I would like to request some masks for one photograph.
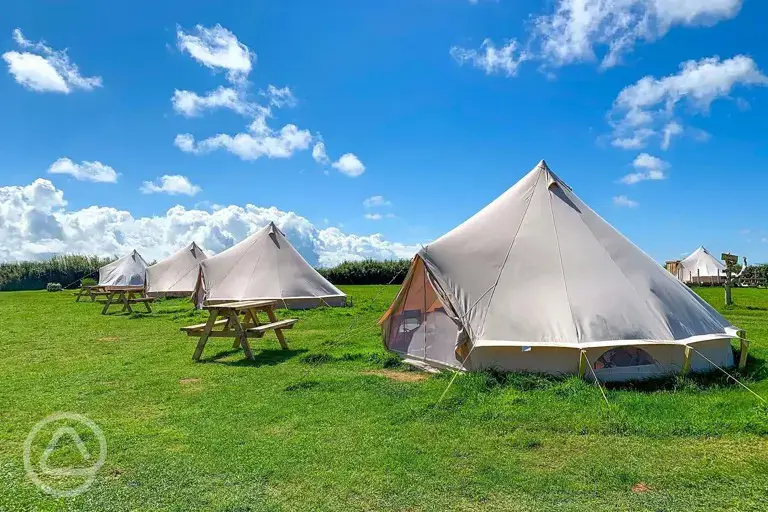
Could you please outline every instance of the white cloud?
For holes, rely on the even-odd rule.
[[[661,146],[662,149],[665,150],[669,149],[673,137],[679,135],[683,133],[683,127],[678,123],[674,121],[670,121],[663,129],[663,136]]]
[[[172,99],[172,103],[175,110],[179,113],[187,117],[193,117],[201,115],[205,110],[213,110],[219,108],[224,108],[229,109],[239,114],[244,115],[253,114],[255,109],[254,105],[247,101],[242,90],[237,90],[233,88],[223,87],[220,87],[201,96],[193,92],[185,90],[175,90]]]
[[[327,165],[331,162],[327,155],[325,145],[323,142],[317,142],[314,146],[312,150],[312,156],[315,161],[320,164]]]
[[[367,213],[363,216],[368,220],[372,220],[376,221],[377,220],[381,220],[383,217],[383,215],[378,213]]]
[[[631,51],[638,41],[652,41],[662,37],[675,25],[708,26],[737,15],[743,0],[556,0],[554,12],[534,19],[534,37],[537,42],[539,57],[552,66],[560,66],[571,63],[598,60],[598,50],[603,52],[601,67],[606,68],[620,63],[623,55]]]
[[[312,265],[330,266],[345,260],[409,258],[419,250],[419,246],[402,244],[385,240],[381,234],[365,236],[344,233],[337,228],[318,229],[305,218],[295,213],[251,205],[239,206],[231,205],[208,211],[175,206],[162,215],[147,217],[135,217],[129,212],[107,207],[93,206],[79,210],[67,210],[63,193],[47,180],[39,179],[25,187],[0,187],[0,261],[40,259],[63,253],[97,254],[103,256],[122,255],[135,248],[148,260],[160,259],[171,254],[194,240],[210,253],[216,253],[228,248],[273,220],[297,249]]]
[[[203,154],[219,149],[224,149],[244,160],[255,160],[263,156],[270,158],[290,158],[295,152],[308,149],[312,140],[310,132],[299,128],[292,124],[287,124],[278,131],[274,131],[268,128],[264,131],[258,131],[264,128],[260,125],[250,127],[250,131],[246,133],[238,133],[233,136],[226,134],[220,134],[196,142],[194,137],[190,134],[179,134],[175,140],[175,145],[183,151],[196,154]]]
[[[184,32],[181,28],[177,26],[177,43],[180,50],[187,53],[201,64],[211,69],[226,71],[228,79],[232,82],[239,83],[246,79],[252,68],[252,62],[256,60],[256,55],[244,44],[240,42],[234,34],[217,23],[216,25],[210,28],[198,25],[189,33]]]
[[[613,197],[613,204],[620,207],[635,208],[640,204],[635,201],[630,199],[624,195],[621,195]]]
[[[44,41],[34,42],[27,40],[19,28],[13,31],[13,38],[19,47],[28,51],[23,52],[11,51],[4,53],[2,57],[8,65],[9,71],[17,82],[28,89],[39,92],[55,92],[67,94],[79,89],[89,91],[102,86],[102,77],[84,77],[80,75],[78,66],[69,60],[66,50],[57,51],[45,45]]]
[[[200,192],[201,188],[197,185],[193,185],[187,177],[180,175],[165,175],[157,179],[155,183],[148,181],[142,183],[141,192],[146,194],[159,193],[165,193],[171,195],[182,195],[193,196]]]
[[[486,38],[482,43],[479,49],[468,49],[455,46],[451,48],[449,53],[453,59],[461,65],[469,63],[475,67],[482,69],[485,73],[489,75],[497,73],[503,74],[509,77],[516,75],[519,65],[530,58],[530,56],[527,51],[520,49],[518,42],[515,40],[510,40],[500,48],[496,47],[492,40]]]
[[[659,158],[643,152],[634,159],[633,165],[638,171],[624,176],[620,181],[625,184],[631,185],[642,181],[651,180],[663,180],[667,178],[665,172],[669,167],[669,163]]]
[[[391,201],[387,200],[381,195],[376,195],[368,198],[363,201],[363,205],[367,208],[386,206],[390,206],[392,204]]]
[[[270,84],[266,91],[262,91],[261,94],[267,98],[270,105],[278,108],[289,107],[293,107],[297,104],[297,100],[288,86],[278,88]]]
[[[346,153],[340,157],[337,161],[332,164],[332,167],[344,174],[351,177],[357,177],[364,173],[365,167],[358,157],[352,153]]]
[[[623,149],[640,149],[646,146],[648,139],[656,134],[654,130],[647,128],[639,128],[626,137],[616,137],[611,142],[612,145]]]
[[[668,147],[672,137],[682,132],[682,127],[672,119],[678,106],[682,103],[689,105],[691,111],[706,112],[714,101],[720,98],[728,97],[736,86],[768,86],[768,78],[759,69],[756,63],[748,57],[741,54],[729,59],[722,60],[718,57],[705,58],[698,61],[688,61],[681,64],[679,73],[660,78],[646,76],[634,84],[623,89],[614,102],[609,118],[613,128],[614,145],[633,149],[644,147],[646,139],[652,135],[662,134],[661,148]],[[632,140],[637,144],[626,144]]]
[[[84,161],[78,165],[70,159],[65,157],[57,160],[49,167],[48,172],[52,174],[67,174],[72,176],[79,181],[85,181],[109,183],[113,183],[117,182],[118,174],[113,168],[98,161]]]

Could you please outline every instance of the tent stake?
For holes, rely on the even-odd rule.
[[[740,356],[738,365],[738,369],[744,369],[746,365],[747,361],[750,343],[746,338],[746,332],[743,330],[739,330],[737,334],[740,340]]]
[[[690,355],[691,357],[691,349],[689,346],[685,346],[684,353],[684,362],[682,368],[681,373],[684,378],[690,370],[691,360]]]

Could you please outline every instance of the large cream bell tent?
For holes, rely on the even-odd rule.
[[[147,263],[137,251],[133,250],[132,252],[122,257],[115,261],[104,266],[99,269],[99,286],[140,286],[144,285]]]
[[[328,281],[311,266],[290,243],[282,232],[273,222],[232,247],[200,263],[200,271],[193,299],[198,305],[245,300],[278,300],[278,306],[293,309],[303,309],[324,306],[345,306],[347,296]]]
[[[146,292],[148,296],[181,297],[190,297],[194,291],[198,278],[200,262],[206,260],[207,256],[197,243],[193,242],[176,253],[146,269]]]
[[[726,278],[726,265],[710,254],[702,245],[691,254],[680,262],[678,270],[680,274],[678,277],[684,282],[698,284],[722,284]]]
[[[680,371],[687,363],[694,372],[713,369],[707,358],[721,367],[734,365],[730,340],[738,331],[709,305],[590,209],[542,161],[515,185],[467,221],[422,249],[415,257],[399,294],[380,321],[386,347],[408,359],[432,366],[471,370],[487,368],[559,374],[585,373],[601,380],[641,379]]]

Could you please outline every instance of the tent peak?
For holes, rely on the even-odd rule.
[[[536,167],[537,167],[543,170],[548,171],[550,170],[545,160],[543,159],[541,160],[540,160]]]

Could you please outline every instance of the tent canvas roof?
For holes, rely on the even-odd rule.
[[[162,294],[191,295],[197,282],[199,271],[199,263],[207,258],[207,255],[193,242],[181,250],[146,269],[146,290],[148,294]]]
[[[147,263],[137,251],[133,250],[132,252],[111,263],[104,266],[99,269],[99,280],[98,284],[102,286],[140,286],[144,284],[145,274]]]
[[[421,250],[418,255],[427,268],[429,281],[449,313],[463,327],[463,338],[479,346],[529,346],[576,347],[621,345],[640,340],[665,343],[679,343],[724,337],[731,326],[728,321],[589,208],[542,161],[516,184],[470,219]]]
[[[681,261],[682,271],[684,277],[717,277],[725,275],[726,266],[719,260],[710,254],[702,245],[687,257]]]
[[[274,223],[270,224],[230,248],[200,263],[200,278],[195,292],[196,302],[268,299],[279,299],[287,306],[308,307],[324,303],[328,305],[343,305],[346,301],[346,295],[319,274],[298,252]]]

